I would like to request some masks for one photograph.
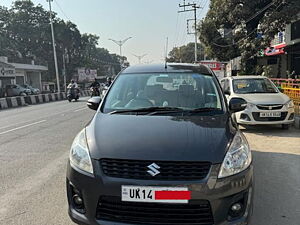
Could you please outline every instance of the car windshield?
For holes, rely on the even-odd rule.
[[[233,89],[235,93],[240,94],[259,93],[277,93],[278,91],[275,87],[273,83],[268,79],[235,79],[237,80],[233,80]]]
[[[103,110],[106,113],[121,110],[128,110],[145,109],[149,108],[154,109],[161,109],[165,108],[169,110],[173,109],[182,110],[194,110],[207,109],[222,110],[222,106],[219,93],[217,89],[215,79],[211,76],[198,74],[170,73],[159,74],[155,73],[153,74],[124,74],[118,77],[112,88],[108,94]]]

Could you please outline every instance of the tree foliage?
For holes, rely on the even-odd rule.
[[[169,62],[176,62],[189,63],[193,63],[195,60],[195,47],[194,43],[187,43],[189,44],[178,47],[173,48],[169,53],[167,60]],[[198,42],[197,48],[198,46],[198,55],[197,53],[198,60],[203,59],[204,57],[204,51],[205,51],[204,47],[200,44]]]
[[[268,47],[271,41],[278,32],[283,31],[287,24],[298,17],[296,16],[300,11],[300,5],[299,0],[250,0],[211,0],[210,8],[206,17],[202,22],[200,28],[200,40],[206,45],[211,56],[223,60],[228,60],[240,55],[242,56],[242,60],[244,63],[244,69],[249,70],[254,69],[250,67],[258,52]],[[225,31],[223,34],[219,31]]]
[[[30,63],[33,58],[36,63],[47,65],[49,69],[47,80],[55,80],[54,64],[52,40],[51,33],[49,12],[44,9],[41,5],[34,5],[32,1],[24,1],[18,0],[13,3],[11,8],[0,7],[0,55],[8,56],[11,62]],[[107,71],[107,65],[111,65],[115,67],[116,72],[120,71],[120,56],[114,54],[110,54],[108,50],[98,47],[99,37],[91,34],[81,34],[76,25],[70,21],[61,20],[54,12],[53,16],[56,44],[57,55],[60,73],[63,67],[63,55],[65,55],[67,60],[67,78],[70,79],[78,67],[85,67],[98,70],[98,74],[102,75],[106,75]]]

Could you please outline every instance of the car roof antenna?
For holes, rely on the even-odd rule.
[[[165,69],[167,69],[167,63],[168,49],[168,36],[166,39],[165,55]]]

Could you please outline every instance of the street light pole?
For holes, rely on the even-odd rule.
[[[119,40],[109,39],[110,40],[112,41],[120,47],[120,55],[122,58],[122,47],[128,40],[132,38],[133,37],[129,37],[123,40],[121,40],[117,41]]]
[[[57,91],[60,92],[60,83],[59,79],[58,66],[56,50],[55,38],[53,24],[52,16],[52,12],[51,3],[53,0],[47,0],[48,3],[49,1],[49,7],[50,21],[52,37],[53,51],[54,57],[55,69],[56,75],[57,87]]]
[[[131,54],[134,56],[138,59],[139,63],[140,64],[141,64],[141,60],[148,54],[140,55]]]

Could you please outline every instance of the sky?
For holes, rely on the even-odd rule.
[[[193,18],[193,12],[179,13],[179,3],[183,4],[183,0],[88,0],[53,0],[52,5],[53,10],[57,13],[59,17],[65,20],[70,20],[77,25],[81,33],[89,33],[98,35],[100,37],[99,46],[108,49],[111,53],[115,53],[119,54],[119,46],[107,39],[123,40],[129,37],[133,37],[123,45],[123,53],[132,65],[137,64],[139,60],[132,54],[139,55],[148,54],[143,58],[142,63],[155,63],[162,62],[165,56],[166,41],[168,36],[168,52],[174,47],[183,45],[194,41],[193,35],[187,35],[187,24],[186,20]],[[190,3],[195,2],[204,9],[198,9],[198,19],[204,18],[209,6],[209,0],[191,0]],[[36,4],[42,4],[47,10],[49,7],[46,0],[31,0]],[[13,0],[0,0],[0,5],[11,7]],[[186,0],[186,3],[190,2]]]

